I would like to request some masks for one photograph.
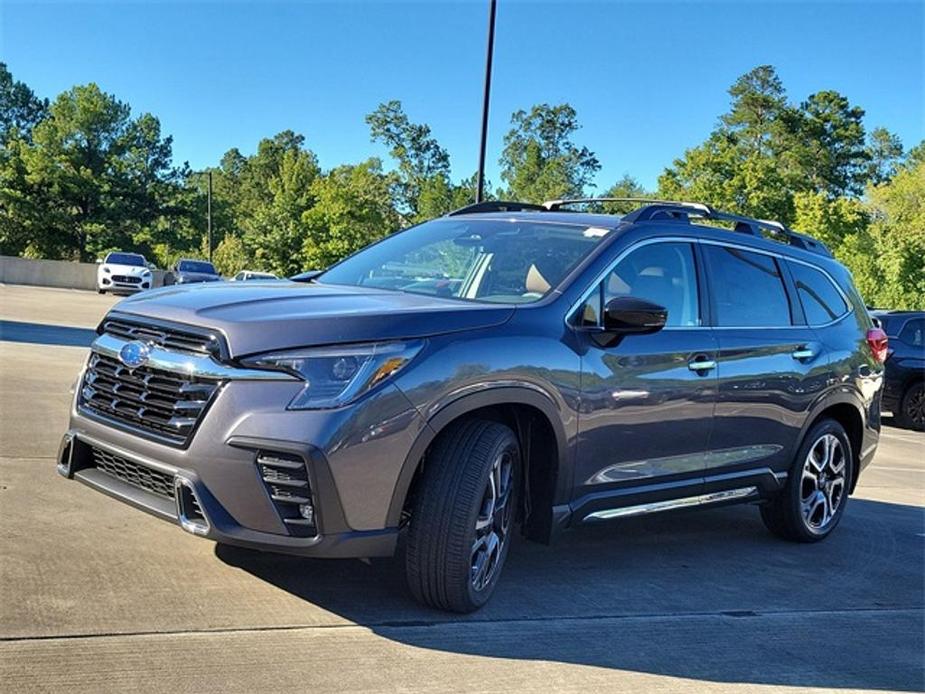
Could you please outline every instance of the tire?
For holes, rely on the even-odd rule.
[[[461,613],[471,612],[486,604],[496,587],[510,544],[516,514],[520,465],[520,446],[511,428],[495,422],[474,419],[462,422],[443,432],[427,456],[422,480],[412,508],[405,555],[406,578],[411,592],[418,601],[435,608]]]
[[[925,382],[919,382],[913,384],[906,389],[901,400],[899,411],[896,415],[896,419],[901,426],[919,431],[925,431]]]
[[[106,291],[107,290],[102,289],[98,289],[98,294],[103,295],[105,295]]]
[[[853,456],[850,441],[843,427],[836,420],[824,419],[811,428],[799,449],[789,473],[787,483],[779,495],[760,508],[762,520],[772,533],[786,540],[798,542],[817,542],[831,534],[843,516],[853,476]]]

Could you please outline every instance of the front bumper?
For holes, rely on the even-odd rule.
[[[150,289],[153,285],[153,279],[149,277],[145,278],[141,278],[139,282],[129,282],[117,280],[111,276],[104,276],[98,280],[98,288],[102,290],[134,293]]]
[[[392,496],[406,456],[424,423],[400,390],[387,385],[352,407],[327,411],[288,411],[284,409],[301,383],[227,381],[221,387],[186,447],[156,441],[79,409],[75,396],[69,428],[63,438],[58,457],[58,472],[122,501],[214,541],[262,550],[316,557],[359,557],[390,556],[394,552],[398,531],[397,524],[389,521]],[[311,537],[296,537],[284,521],[258,470],[257,458],[260,451],[281,452],[305,461],[315,510],[316,533]],[[130,483],[94,465],[94,447],[153,472],[176,488],[173,498]],[[184,498],[200,509],[202,521],[184,509]]]

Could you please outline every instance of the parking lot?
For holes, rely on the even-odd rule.
[[[925,685],[925,435],[887,425],[874,463],[864,474],[838,531],[823,544],[798,546],[774,539],[764,528],[754,508],[746,506],[634,519],[572,532],[552,547],[520,542],[514,545],[499,589],[486,609],[465,618],[420,608],[405,591],[398,561],[303,560],[217,546],[56,475],[54,456],[66,423],[70,387],[85,355],[89,332],[116,298],[86,292],[0,285],[0,664],[0,691],[18,692],[492,691],[767,691],[800,689],[921,691]]]

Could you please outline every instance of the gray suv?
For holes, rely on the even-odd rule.
[[[791,541],[812,542],[827,537],[842,517],[848,497],[877,448],[886,336],[874,326],[847,272],[819,242],[774,223],[723,213],[701,203],[646,202],[624,216],[575,211],[587,201],[555,201],[543,205],[497,202],[479,204],[389,236],[322,272],[291,280],[168,287],[124,300],[102,321],[80,380],[58,458],[59,473],[216,542],[310,557],[378,557],[392,555],[401,541],[409,588],[424,604],[464,613],[486,603],[498,581],[516,527],[528,538],[547,543],[564,529],[641,514],[726,503],[755,502],[770,531]]]

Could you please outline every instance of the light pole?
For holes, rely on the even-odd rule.
[[[212,171],[209,169],[208,176],[207,212],[208,255],[209,262],[212,262],[213,247],[212,224]]]
[[[480,146],[477,180],[476,203],[482,202],[484,198],[484,174],[490,95],[496,8],[496,0],[489,0],[489,19],[483,101]]]

